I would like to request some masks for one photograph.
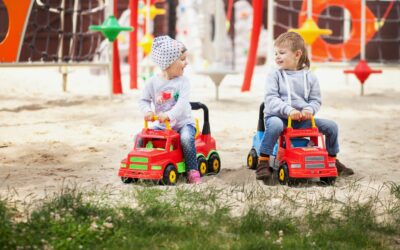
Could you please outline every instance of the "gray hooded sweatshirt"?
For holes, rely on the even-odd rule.
[[[264,111],[264,117],[276,116],[282,118],[287,119],[291,111],[295,109],[301,111],[304,109],[311,111],[315,115],[318,111],[321,105],[321,96],[319,83],[316,77],[309,71],[305,69],[296,71],[283,70],[277,69],[272,69],[267,76],[266,91],[264,102],[265,106]]]

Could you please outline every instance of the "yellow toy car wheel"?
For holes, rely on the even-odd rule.
[[[170,164],[166,167],[166,168],[164,172],[162,181],[164,185],[175,185],[177,181],[177,171],[174,165]]]
[[[218,154],[214,152],[215,153],[212,153],[208,160],[208,170],[210,173],[214,173],[216,174],[220,172],[221,168],[221,162]]]
[[[252,149],[251,149],[247,157],[247,167],[250,169],[256,169],[258,164],[258,158],[256,150],[254,148]]]
[[[203,156],[199,156],[197,159],[198,165],[198,169],[200,173],[201,177],[202,176],[208,173],[207,169],[207,161],[205,157]]]
[[[289,178],[288,169],[286,164],[283,164],[279,167],[278,172],[278,180],[281,185],[285,185],[288,184]]]

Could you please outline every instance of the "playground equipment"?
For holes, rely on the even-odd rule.
[[[148,15],[152,21],[158,15],[164,15],[166,11],[165,10],[165,9],[158,8],[153,4],[152,6],[151,4],[150,7],[144,7],[140,9],[139,8],[139,13],[145,16]],[[149,3],[150,4],[150,1],[146,1]]]
[[[147,56],[149,52],[150,54],[152,43],[153,43],[152,26],[152,22],[157,15],[164,15],[166,11],[164,9],[158,8],[153,4],[151,4],[151,0],[147,0],[145,6],[139,9],[139,13],[146,17],[145,20],[145,33],[143,37],[139,43],[138,44],[143,50],[145,56]]]
[[[178,28],[176,39],[184,43],[189,51],[189,56],[191,60],[191,65],[196,73],[210,77],[215,85],[216,91],[216,99],[219,100],[219,87],[222,81],[227,74],[234,74],[232,59],[233,50],[232,44],[228,34],[228,29],[230,17],[232,15],[233,1],[229,3],[227,14],[225,14],[224,0],[206,1],[184,1],[180,1],[177,10],[177,14],[178,18],[177,23]]]
[[[7,36],[5,38],[0,44],[0,62],[14,62],[18,61],[20,53],[23,40],[21,38],[21,34],[25,33],[26,25],[33,2],[29,0],[20,1],[17,3],[12,0],[3,0],[6,8],[8,10],[9,22],[14,25],[9,25]]]
[[[350,74],[355,74],[355,75],[360,82],[361,86],[361,90],[360,95],[363,96],[364,94],[364,82],[369,78],[370,74],[375,73],[382,73],[382,70],[374,70],[370,68],[365,60],[360,60],[356,66],[354,70],[344,70],[344,73],[347,74],[352,73]]]
[[[226,19],[226,30],[229,31],[231,25],[231,21],[233,9],[234,0],[228,0],[227,10]]]
[[[342,43],[330,43],[321,38],[317,38],[312,47],[312,53],[313,55],[312,60],[323,60],[330,57],[332,61],[337,61],[350,60],[360,53],[360,45],[359,41],[361,34],[362,25],[366,25],[366,43],[371,40],[375,33],[375,28],[374,23],[376,18],[369,8],[367,8],[363,11],[361,10],[362,0],[349,1],[337,0],[316,0],[309,2],[304,0],[301,11],[306,11],[307,7],[312,5],[312,12],[316,22],[318,22],[319,16],[322,12],[322,11],[331,6],[340,7],[349,11],[352,20],[351,24],[352,26],[350,36],[347,40]],[[299,23],[304,23],[307,17],[304,12],[300,12],[299,17]],[[362,14],[366,15],[366,18],[362,18]]]
[[[100,31],[110,42],[114,42],[118,35],[121,31],[131,31],[134,29],[131,27],[124,27],[120,26],[116,18],[112,15],[106,19],[102,25],[93,25],[89,26],[89,29],[95,31]]]
[[[304,40],[307,45],[312,45],[316,40],[318,38],[322,35],[328,35],[332,34],[332,30],[328,29],[320,29],[317,25],[313,19],[308,19],[302,24],[301,28],[297,29],[291,29],[288,31],[293,31],[298,33],[302,36]]]
[[[362,8],[362,0],[349,1],[345,0],[303,0],[300,7],[292,1],[286,1],[268,0],[267,24],[268,26],[268,41],[267,45],[268,49],[267,58],[269,66],[273,64],[273,43],[275,38],[281,33],[291,29],[301,27],[308,19],[312,18],[314,22],[323,28],[328,28],[332,30],[332,34],[323,38],[318,36],[311,47],[310,54],[312,60],[318,62],[336,62],[338,61],[346,63],[356,59],[361,52],[360,39],[362,26],[365,26],[365,40],[364,44],[373,42],[374,46],[368,47],[369,55],[364,59],[370,63],[372,58],[375,62],[386,63],[398,63],[400,58],[389,51],[393,50],[398,56],[398,43],[400,40],[400,34],[397,30],[398,24],[398,18],[400,15],[399,1],[392,0],[388,1],[368,1],[368,7],[365,3],[363,11]],[[250,90],[252,75],[255,63],[257,46],[262,18],[264,1],[258,0],[252,1],[254,14],[253,17],[253,26],[244,79],[241,90],[246,91]],[[365,15],[364,21],[360,20],[362,15]]]
[[[136,89],[137,87],[137,75],[138,77],[137,70],[137,46],[134,45],[137,44],[138,28],[138,1],[136,0],[129,0],[130,20],[130,25],[132,26],[134,30],[130,33],[129,38],[130,43],[129,46],[129,55],[128,57],[130,69],[130,88],[132,89]]]
[[[105,62],[92,62],[96,49],[99,45],[101,40],[101,35],[89,32],[88,26],[103,21],[104,12],[112,12],[112,0],[109,5],[101,1],[70,1],[66,0],[60,1],[26,0],[17,1],[5,0],[0,2],[0,9],[5,10],[7,16],[6,20],[8,24],[5,35],[0,45],[0,67],[59,67],[63,79],[62,86],[63,90],[67,91],[67,78],[68,72],[67,68],[76,67],[109,67],[109,63]],[[86,22],[82,22],[83,18]]]
[[[145,34],[141,40],[138,44],[143,50],[145,56],[149,54],[150,53],[153,41],[154,40],[153,35],[149,34]]]
[[[109,61],[112,67],[109,71],[110,79],[110,82],[113,82],[111,92],[114,94],[122,94],[122,85],[120,72],[119,61],[118,43],[115,40],[121,31],[131,31],[134,29],[131,27],[124,27],[120,26],[116,18],[111,14],[103,23],[102,25],[93,25],[89,26],[89,30],[100,31],[109,41],[113,43],[113,47],[110,46],[109,57]],[[116,8],[114,6],[114,13],[116,12]]]
[[[256,55],[258,46],[258,42],[261,28],[263,12],[263,0],[253,0],[253,28],[251,34],[251,38],[247,62],[245,70],[243,83],[242,86],[241,91],[249,91],[250,89],[252,76],[254,68],[256,61]],[[272,10],[269,10],[268,15],[272,15]]]
[[[129,58],[128,56],[130,71],[130,89],[137,89],[138,87],[137,81],[138,77],[138,64],[137,60],[138,56],[138,45],[145,49],[148,54],[149,50],[149,46],[151,49],[152,37],[145,38],[138,43],[138,32],[139,28],[138,19],[138,13],[140,12],[141,14],[146,13],[145,30],[145,34],[150,28],[150,23],[151,17],[165,13],[165,12],[158,9],[153,6],[153,8],[150,7],[157,1],[147,0],[144,8],[139,8],[139,0],[129,0],[130,20],[130,24],[134,29],[134,31],[130,33],[129,40],[130,41],[129,48]]]
[[[239,0],[234,2],[234,25],[233,29],[234,35],[233,39],[234,53],[233,57],[234,69],[240,72],[244,71],[246,64],[249,46],[249,39],[252,28],[253,10],[251,3],[245,0]],[[267,53],[259,50],[258,49],[257,53],[264,55]],[[262,36],[260,33],[260,37]],[[262,46],[259,47],[262,48]]]
[[[365,12],[366,4],[365,0],[362,0],[361,3],[361,20],[363,24],[361,26],[360,40],[361,54],[361,58],[354,70],[345,70],[344,73],[354,73],[359,80],[361,84],[361,88],[360,95],[363,96],[364,94],[364,83],[367,79],[371,73],[382,73],[382,71],[380,70],[373,70],[370,68],[365,60],[365,55],[366,35]]]
[[[113,60],[112,71],[108,61],[93,61],[97,54],[102,40],[102,34],[95,32],[90,32],[88,28],[91,25],[99,25],[104,21],[104,17],[114,12],[114,16],[117,16],[116,10],[117,0],[89,0],[85,1],[65,0],[56,1],[32,0],[23,0],[19,1],[5,0],[0,2],[0,10],[6,10],[9,27],[0,44],[0,67],[41,67],[46,66],[59,67],[62,74],[64,92],[67,88],[68,68],[74,67],[103,67],[113,72],[113,82],[109,84],[113,87],[113,93],[122,93],[119,69],[118,54],[118,41],[113,42]],[[130,88],[137,88],[137,56],[138,4],[139,0],[130,0],[128,6],[131,12],[130,19],[131,26],[135,29],[129,35],[131,45],[129,51],[130,73]],[[120,7],[127,3],[120,1]]]
[[[218,69],[212,68],[210,69],[197,71],[198,74],[201,74],[209,76],[214,83],[215,84],[216,94],[216,99],[218,102],[219,98],[219,87],[222,81],[225,77],[226,75],[231,74],[236,74],[236,72],[232,70],[226,69]]]
[[[138,44],[142,48],[144,60],[142,60],[141,64],[142,68],[140,77],[144,80],[153,75],[153,70],[151,69],[151,65],[148,56],[151,51],[152,46],[154,38],[152,34],[154,27],[153,22],[154,24],[154,18],[159,15],[164,15],[166,11],[163,9],[155,7],[151,0],[146,0],[144,6],[139,9],[139,13],[144,16],[144,34]]]

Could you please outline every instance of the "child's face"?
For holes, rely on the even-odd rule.
[[[187,65],[187,51],[183,53],[178,60],[177,60],[166,69],[166,74],[167,72],[168,76],[170,79],[181,76],[183,75],[184,69]]]
[[[278,66],[280,69],[289,70],[297,70],[297,66],[300,59],[302,53],[300,50],[294,51],[294,52],[287,47],[283,46],[278,46],[280,47],[275,47],[275,61]]]

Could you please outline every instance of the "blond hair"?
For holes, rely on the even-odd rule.
[[[310,61],[308,57],[308,54],[304,39],[297,33],[293,32],[285,32],[278,36],[277,40],[276,38],[274,45],[277,47],[282,46],[288,47],[292,52],[299,50],[303,53],[302,54],[297,65],[297,69],[302,69],[305,67],[310,68]]]

